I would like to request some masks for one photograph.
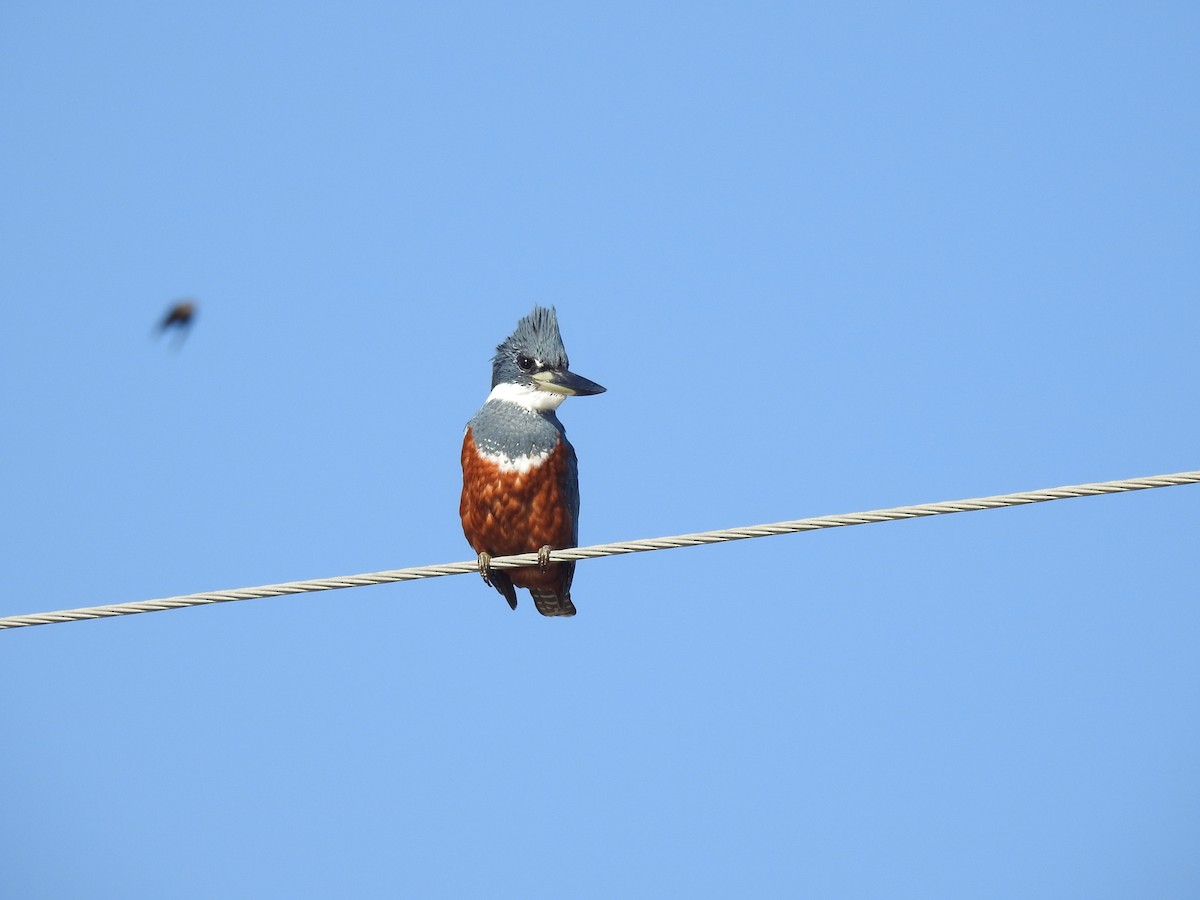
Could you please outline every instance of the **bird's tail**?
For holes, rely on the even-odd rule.
[[[569,592],[564,592],[560,595],[552,589],[530,588],[529,590],[538,612],[545,616],[572,616],[576,615],[576,609],[571,600]]]

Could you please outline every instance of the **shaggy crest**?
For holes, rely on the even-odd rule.
[[[568,369],[568,359],[559,330],[555,309],[535,306],[531,312],[519,321],[514,332],[499,345],[493,361],[493,387],[502,380],[502,375],[509,372],[518,356],[523,355],[530,357],[539,364],[539,368]]]

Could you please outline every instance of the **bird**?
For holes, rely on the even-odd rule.
[[[478,555],[478,569],[485,583],[495,588],[515,611],[517,604],[516,587],[527,588],[539,613],[545,616],[573,616],[577,612],[571,598],[575,561],[550,564],[550,551],[577,546],[579,507],[578,467],[576,454],[555,412],[568,396],[587,396],[606,392],[604,387],[571,371],[554,308],[535,306],[530,314],[520,319],[513,333],[497,346],[493,361],[491,390],[485,402],[466,426],[461,453],[463,476],[460,516],[465,537]],[[491,557],[536,552],[539,565],[505,570],[491,570]]]

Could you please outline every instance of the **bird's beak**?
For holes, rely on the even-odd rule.
[[[566,370],[545,370],[533,374],[532,378],[537,388],[550,392],[567,396],[578,395],[593,395],[603,393],[606,389],[602,386],[590,380]]]

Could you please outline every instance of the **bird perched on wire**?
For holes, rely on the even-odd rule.
[[[170,329],[174,328],[179,336],[180,343],[185,338],[194,321],[196,312],[196,303],[190,299],[185,299],[177,302],[170,308],[160,323],[158,331],[163,334]]]
[[[492,365],[492,388],[484,405],[467,424],[461,455],[463,475],[460,515],[466,538],[478,555],[479,569],[484,581],[504,596],[513,610],[517,607],[516,586],[528,589],[540,614],[548,616],[571,616],[577,613],[570,596],[575,561],[549,564],[549,551],[577,546],[579,505],[577,458],[555,411],[569,395],[595,395],[606,391],[603,386],[570,372],[554,308],[537,307],[518,322],[516,330],[498,346]],[[538,551],[539,566],[492,571],[491,557]]]

